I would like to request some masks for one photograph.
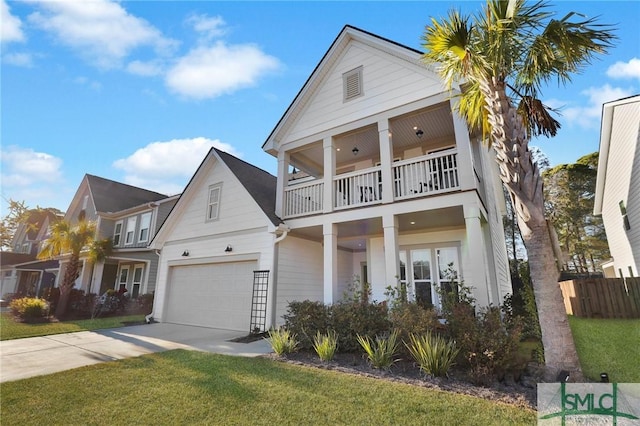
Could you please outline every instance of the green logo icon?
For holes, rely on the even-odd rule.
[[[552,384],[538,384],[538,421],[539,425],[566,424],[587,424],[591,423],[621,425],[640,425],[640,384],[596,383],[552,383]]]

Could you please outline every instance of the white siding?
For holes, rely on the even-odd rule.
[[[247,230],[266,225],[266,216],[242,185],[225,166],[214,161],[210,161],[201,171],[205,176],[195,185],[193,193],[188,194],[188,205],[181,211],[180,220],[173,226],[171,239],[186,239],[226,233],[230,233]],[[223,181],[221,196],[219,219],[206,222],[206,214],[209,192],[209,186]]]
[[[640,102],[626,104],[615,106],[612,127],[603,201],[602,214],[611,253],[615,263],[616,276],[621,269],[624,276],[629,276],[630,265],[635,276],[639,275],[638,266],[640,262],[640,145],[639,139]],[[624,201],[631,228],[628,232],[624,229],[623,220],[619,206],[619,201]]]
[[[287,135],[286,140],[294,140],[356,120],[442,92],[444,88],[437,78],[425,79],[427,70],[354,40],[325,78],[305,109]],[[363,65],[363,87],[364,95],[349,101],[343,102],[343,73]]]
[[[273,267],[273,248],[274,234],[269,232],[271,223],[253,199],[226,166],[216,161],[212,160],[201,168],[180,206],[174,210],[177,215],[169,218],[174,222],[168,225],[160,257],[154,305],[154,318],[161,321],[166,320],[166,307],[167,289],[170,267],[200,264],[246,261],[256,261],[256,269],[272,271]],[[223,181],[221,196],[220,216],[218,220],[205,222],[209,185]],[[269,293],[272,293],[272,273],[269,278]],[[224,252],[229,244],[232,248],[232,252]],[[270,318],[272,306],[267,311],[267,318]],[[186,250],[189,256],[183,256]]]
[[[279,252],[278,257],[279,261],[278,270],[276,324],[283,324],[282,316],[286,313],[288,302],[308,300],[323,302],[323,255],[322,244],[304,239],[289,236],[279,243]]]

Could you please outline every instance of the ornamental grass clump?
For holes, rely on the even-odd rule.
[[[410,344],[405,343],[405,345],[414,359],[418,364],[421,371],[428,375],[439,377],[446,376],[449,370],[454,364],[455,359],[459,352],[459,349],[454,341],[450,341],[440,336],[427,332],[426,334],[418,336],[414,334],[410,335]]]
[[[272,348],[277,355],[281,355],[295,352],[297,350],[299,343],[296,334],[288,330],[283,328],[273,329],[268,332],[269,338],[266,339],[270,344]]]
[[[357,339],[364,351],[371,366],[378,369],[389,369],[398,360],[394,357],[398,350],[399,345],[398,338],[398,330],[393,330],[386,338],[377,336],[373,342],[368,336],[357,335]]]
[[[337,339],[338,341],[337,335],[333,330],[323,334],[318,331],[314,339],[313,343],[313,347],[317,354],[321,360],[326,362],[332,360],[337,350]]]

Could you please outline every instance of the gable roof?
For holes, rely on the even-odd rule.
[[[161,200],[170,196],[163,194],[96,176],[88,174],[85,175],[95,207],[96,212],[115,212],[146,203]]]
[[[191,187],[207,162],[210,161],[212,156],[216,158],[228,168],[243,186],[272,223],[277,226],[283,222],[275,213],[275,203],[277,182],[277,178],[269,173],[234,156],[225,152],[212,147],[206,155],[196,171],[193,175],[178,199],[152,239],[148,246],[152,248],[156,246],[157,242],[163,239],[163,234],[167,233],[167,228],[185,202]]]
[[[212,148],[220,159],[225,163],[238,179],[274,225],[278,225],[283,222],[275,213],[275,203],[277,182],[277,178],[269,173],[234,156],[218,149]]]
[[[308,78],[272,131],[262,146],[262,149],[274,155],[274,147],[278,135],[287,127],[287,123],[293,119],[304,106],[316,88],[321,82],[322,78],[337,59],[338,54],[353,40],[357,40],[367,44],[376,45],[379,49],[388,51],[413,63],[421,63],[422,52],[418,50],[350,25],[345,25]]]

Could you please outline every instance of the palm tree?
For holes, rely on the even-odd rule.
[[[554,136],[561,125],[551,115],[553,111],[542,103],[539,97],[542,85],[554,79],[563,84],[570,82],[571,74],[580,72],[597,54],[605,53],[615,39],[612,26],[598,24],[573,12],[557,21],[544,0],[528,5],[522,0],[488,0],[480,14],[465,17],[453,9],[445,20],[433,19],[423,34],[424,61],[434,64],[450,89],[457,82],[463,82],[456,109],[473,129],[481,130],[483,138],[494,150],[502,181],[510,196],[530,261],[531,275],[540,321],[545,358],[546,379],[551,380],[564,369],[576,379],[582,378],[579,361],[565,312],[562,295],[557,281],[558,273],[544,209],[542,181],[538,168],[528,148],[530,137],[539,135]]]
[[[50,259],[56,257],[69,256],[62,281],[59,286],[60,292],[60,298],[54,315],[59,318],[64,316],[71,291],[79,274],[81,264],[80,260],[81,254],[85,255],[89,263],[94,263],[102,260],[110,253],[111,243],[109,239],[99,240],[95,238],[96,230],[96,223],[86,220],[82,214],[74,225],[64,220],[58,221],[52,224],[49,237],[44,243],[43,247],[38,255],[39,259]]]

